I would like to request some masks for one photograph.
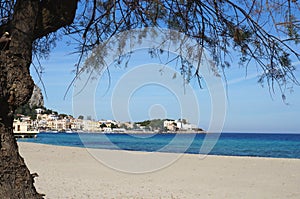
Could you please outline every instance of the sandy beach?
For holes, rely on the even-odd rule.
[[[152,172],[136,174],[123,172],[110,168],[102,163],[84,148],[80,148],[56,146],[28,143],[18,143],[20,152],[29,168],[32,173],[37,172],[40,176],[35,178],[36,182],[35,185],[40,193],[44,193],[48,199],[68,198],[81,199],[90,198],[94,199],[105,198],[173,198],[229,198],[227,199],[242,198],[300,198],[300,159],[255,158],[240,157],[209,156],[204,159],[200,159],[198,155],[184,155],[179,159],[165,168]],[[125,152],[93,149],[98,153],[105,154],[105,157],[117,158],[122,157]],[[163,158],[167,158],[172,156],[172,154],[159,154]],[[140,152],[130,152],[142,156],[146,153]],[[124,158],[124,162],[128,161]]]

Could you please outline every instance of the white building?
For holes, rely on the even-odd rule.
[[[164,126],[167,130],[171,131],[175,131],[179,130],[184,131],[189,131],[194,129],[198,127],[197,126],[193,124],[188,123],[186,120],[167,120],[165,121],[164,122]]]
[[[22,122],[19,120],[14,120],[13,125],[13,131],[16,132],[24,132],[29,130],[29,124],[26,122]]]
[[[58,120],[58,116],[54,114],[50,114],[49,116],[48,114],[48,120]]]
[[[95,132],[100,131],[100,127],[98,122],[90,120],[83,120],[83,130],[89,132]]]
[[[36,137],[36,136],[39,132],[36,130],[32,130],[31,127],[30,123],[21,121],[19,120],[14,120],[13,125],[13,130],[15,137]]]
[[[45,110],[41,108],[38,108],[36,109],[35,110],[37,114],[42,114],[44,111]]]
[[[176,131],[177,127],[177,124],[175,120],[167,120],[165,121],[164,122],[164,128],[165,128],[170,131]]]

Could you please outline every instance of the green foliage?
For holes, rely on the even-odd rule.
[[[159,119],[155,119],[151,120],[147,120],[140,122],[135,123],[138,124],[142,126],[154,129],[163,129],[163,124],[165,120]]]
[[[14,118],[19,118],[18,114],[19,115],[30,116],[30,118],[33,120],[35,120],[37,116],[35,109],[36,107],[31,108],[28,103],[22,106],[17,108],[14,115],[16,117]]]
[[[69,116],[66,114],[60,114],[57,116],[61,119],[63,119],[67,117]]]
[[[137,122],[135,123],[138,124],[141,126],[147,126],[152,122],[149,120],[145,120],[147,121]]]
[[[118,128],[119,128],[117,124],[112,123],[111,125],[111,129]]]
[[[62,119],[66,117],[72,117],[71,115],[63,114],[58,114],[58,112],[50,109],[48,109],[44,107],[40,107],[34,106],[31,108],[28,102],[27,104],[26,104],[22,106],[17,108],[14,115],[15,118],[20,118],[20,115],[28,116],[33,120],[34,120],[38,117],[37,116],[35,109],[40,108],[44,109],[43,114],[47,114],[49,115],[51,114],[58,115],[59,118]]]
[[[44,109],[43,114],[49,114],[47,115],[51,114],[58,115],[58,112],[56,111],[50,110],[52,109],[48,109],[44,107],[41,107]]]
[[[100,128],[106,128],[108,126],[104,123],[103,122],[100,126]]]

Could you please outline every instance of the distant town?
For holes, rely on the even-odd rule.
[[[33,135],[38,132],[51,132],[55,133],[62,132],[70,133],[83,132],[116,133],[154,133],[189,132],[203,133],[203,129],[199,128],[194,124],[190,124],[186,119],[180,119],[176,120],[168,119],[158,119],[148,120],[140,122],[124,122],[112,120],[94,120],[89,117],[80,116],[76,118],[70,115],[63,114],[41,107],[43,108],[28,109],[24,108],[16,113],[15,116],[13,128],[15,134],[30,133]]]

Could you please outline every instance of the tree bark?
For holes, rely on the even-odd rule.
[[[0,162],[0,198],[42,198],[42,196],[37,193],[33,185],[33,179],[23,160],[19,154],[17,145],[13,133],[13,114],[16,107],[26,102],[30,96],[33,89],[33,82],[29,74],[29,62],[20,57],[14,55],[9,51],[5,52],[1,52],[0,59],[0,100],[1,107],[0,108]]]
[[[0,199],[13,198],[19,199],[44,198],[36,190],[33,184],[34,180],[18,151],[18,147],[13,134],[13,114],[17,107],[26,103],[31,97],[34,85],[33,81],[30,75],[29,68],[32,61],[32,45],[35,40],[55,31],[64,26],[71,24],[74,18],[77,7],[78,0],[70,0],[66,1],[60,0],[19,0],[15,2],[14,12],[12,18],[8,23],[0,28],[1,32],[5,28],[11,35],[11,40],[9,45],[9,49],[4,51],[0,49]]]

